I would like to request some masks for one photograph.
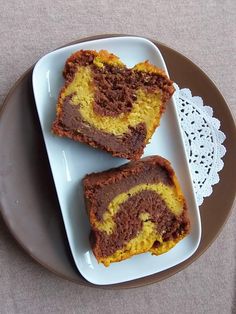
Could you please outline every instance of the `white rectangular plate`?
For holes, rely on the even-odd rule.
[[[51,124],[55,118],[57,98],[60,90],[64,83],[62,73],[66,59],[74,52],[81,49],[90,49],[97,50],[106,49],[120,57],[123,62],[129,67],[133,67],[136,63],[146,60],[167,71],[164,61],[160,52],[153,43],[143,38],[135,37],[116,37],[85,42],[62,48],[52,52],[41,58],[36,65],[33,72],[33,88],[39,117],[55,184],[69,243],[76,265],[82,276],[92,283],[102,285],[119,283],[143,277],[165,270],[182,262],[191,256],[196,250],[199,244],[201,235],[201,228],[199,210],[196,204],[192,183],[180,128],[175,107],[174,99],[171,100],[158,128],[153,136],[150,144],[146,147],[144,156],[159,154],[168,159],[172,164],[180,181],[189,208],[192,225],[191,234],[167,253],[159,256],[153,256],[148,253],[139,255],[118,263],[112,264],[107,268],[97,262],[92,252],[89,242],[89,235],[90,229],[83,196],[82,179],[87,173],[103,171],[120,165],[128,161],[113,157],[109,154],[80,143],[64,138],[60,138],[51,134]]]

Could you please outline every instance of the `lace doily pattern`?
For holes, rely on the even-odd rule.
[[[174,95],[177,106],[177,111],[179,116],[185,143],[185,146],[188,158],[195,192],[198,205],[202,205],[204,197],[210,196],[212,192],[212,186],[219,182],[219,177],[218,172],[223,168],[224,164],[222,158],[226,154],[226,149],[222,144],[226,138],[224,133],[220,129],[220,121],[213,117],[213,110],[211,107],[204,105],[201,97],[195,96],[193,97],[190,90],[185,88],[181,89],[175,84],[176,91]]]

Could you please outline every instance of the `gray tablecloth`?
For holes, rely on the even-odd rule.
[[[235,79],[236,65],[236,4],[235,0],[221,1],[207,1],[203,0],[193,1],[143,1],[130,1],[126,0],[112,1],[105,0],[89,1],[52,1],[0,0],[0,104],[15,80],[42,55],[59,46],[78,38],[101,33],[127,33],[151,37],[163,42],[186,55],[204,70],[211,77],[225,97],[232,110],[236,113]],[[236,313],[236,276],[235,272],[236,240],[236,211],[234,210],[222,233],[206,253],[187,269],[162,282],[133,290],[109,291],[83,287],[58,278],[28,257],[15,242],[0,217],[0,313],[183,313]]]

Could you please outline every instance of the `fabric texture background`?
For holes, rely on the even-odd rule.
[[[59,46],[82,37],[104,33],[124,33],[150,37],[158,40],[181,52],[203,69],[216,84],[232,110],[236,114],[235,74],[236,70],[236,4],[235,0],[216,1],[211,0],[185,1],[126,0],[112,1],[107,0],[87,1],[72,0],[68,2],[60,0],[20,1],[14,0],[8,1],[0,0],[0,102],[1,104],[9,89],[20,75],[40,57]],[[0,218],[0,313],[110,313],[222,313],[236,313],[236,213],[235,209],[217,240],[201,257],[188,268],[165,281],[148,286],[129,290],[108,291],[80,286],[57,277],[32,260],[16,243]]]

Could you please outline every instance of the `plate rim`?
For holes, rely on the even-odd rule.
[[[236,190],[232,196],[233,200],[224,221],[219,228],[212,238],[201,252],[192,256],[191,261],[187,260],[188,262],[180,269],[175,270],[173,274],[166,274],[160,279],[156,279],[143,283],[135,283],[136,280],[132,280],[130,287],[123,286],[124,289],[134,287],[144,286],[152,283],[161,281],[173,275],[186,268],[202,255],[214,242],[221,232],[224,226],[227,222],[231,214],[233,206],[236,202],[235,198]],[[15,239],[26,252],[30,256],[40,264],[53,273],[59,276],[64,279],[74,282],[78,284],[87,286],[105,288],[120,289],[121,287],[117,284],[105,286],[100,286],[92,284],[88,282],[79,282],[73,278],[71,278],[56,270],[39,259],[26,248],[12,229],[4,212],[3,207],[1,203],[0,209],[3,219],[10,232]],[[219,93],[221,96],[232,119],[234,124],[234,128],[236,129],[236,121],[233,113],[231,109],[228,105],[224,97],[219,89],[211,78],[196,64],[187,57],[175,49],[170,47],[163,43],[151,38],[143,37],[149,39],[153,43],[158,46],[158,44],[162,45],[167,48],[177,53],[192,65],[200,71]],[[35,63],[25,71],[16,81],[10,89],[7,95],[4,100],[0,109],[0,119],[1,119],[7,106],[8,102],[16,88],[21,82],[32,70],[35,64]],[[56,49],[70,45],[91,40],[111,37],[130,36],[137,37],[141,37],[141,36],[125,34],[101,34],[77,39]],[[147,276],[144,278],[152,277],[152,276]],[[200,210],[201,213],[201,207]]]

